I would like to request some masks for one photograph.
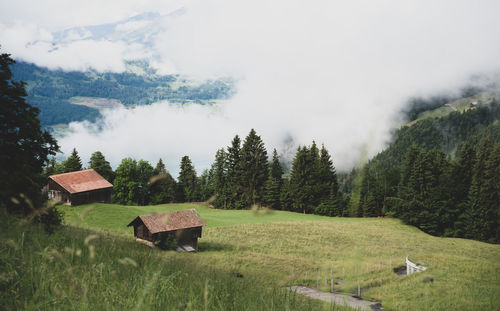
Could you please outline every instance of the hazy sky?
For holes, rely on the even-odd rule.
[[[398,112],[408,97],[452,91],[463,85],[473,73],[491,74],[500,68],[500,30],[497,20],[500,15],[500,1],[297,1],[287,0],[265,1],[206,0],[202,1],[84,1],[8,1],[0,0],[0,42],[3,51],[40,65],[71,70],[93,67],[99,70],[122,71],[122,59],[148,58],[161,73],[181,73],[199,79],[227,76],[237,78],[237,93],[219,112],[203,107],[176,108],[164,103],[128,110],[106,112],[102,131],[87,123],[72,124],[73,134],[59,140],[66,155],[75,146],[86,161],[94,150],[101,150],[114,166],[125,156],[147,159],[154,165],[161,156],[166,162],[169,170],[175,174],[182,156],[186,154],[192,158],[199,173],[212,162],[217,149],[228,145],[235,134],[245,137],[252,126],[262,136],[270,152],[274,146],[281,152],[297,144],[324,143],[331,152],[337,168],[347,169],[382,150],[389,138],[389,130],[398,124]],[[51,45],[54,32],[73,27],[117,22],[144,12],[168,13],[181,7],[186,8],[183,15],[162,20],[159,31],[152,39],[153,47],[130,44],[123,40],[76,40],[56,46]],[[143,24],[120,25],[121,29],[140,28]]]

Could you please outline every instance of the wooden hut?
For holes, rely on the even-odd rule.
[[[198,246],[197,239],[201,238],[202,230],[202,226],[206,225],[195,209],[169,212],[158,214],[142,215],[137,217],[127,225],[134,227],[134,235],[137,241],[152,246],[157,245],[170,238],[173,238],[177,246],[177,251],[198,251]]]
[[[46,187],[49,199],[58,201],[67,205],[77,205],[96,202],[110,203],[113,185],[92,169],[77,171],[49,176],[48,184]]]

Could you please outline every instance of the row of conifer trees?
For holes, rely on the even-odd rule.
[[[120,204],[136,204],[140,205],[185,202],[210,201],[216,208],[229,209],[248,209],[253,207],[277,209],[334,216],[342,216],[345,209],[345,201],[339,192],[336,171],[329,153],[323,145],[320,150],[314,141],[310,146],[303,146],[298,148],[289,173],[285,176],[282,164],[275,148],[270,162],[262,138],[252,129],[243,142],[237,134],[228,147],[219,149],[216,153],[215,160],[210,169],[198,176],[189,157],[185,156],[181,159],[179,176],[176,181],[166,169],[162,159],[154,167],[147,161],[124,158],[114,172],[102,153],[98,151],[92,154],[88,167],[94,169],[106,179],[114,184],[113,201]],[[72,153],[66,160],[58,163],[53,158],[44,171],[47,176],[54,174],[82,170],[83,165],[75,148]]]

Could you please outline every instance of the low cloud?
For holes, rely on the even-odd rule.
[[[284,151],[289,145],[310,144],[313,139],[319,144],[324,143],[333,155],[336,168],[347,169],[382,150],[389,139],[389,130],[397,124],[398,114],[408,97],[448,92],[464,85],[472,74],[488,74],[500,70],[500,28],[496,27],[500,6],[497,1],[348,1],[317,1],[309,2],[284,0],[274,1],[195,0],[185,4],[185,13],[174,20],[165,21],[164,30],[155,36],[151,50],[144,51],[138,46],[134,55],[150,53],[153,65],[167,73],[173,70],[200,79],[231,75],[238,80],[236,95],[218,112],[205,107],[174,108],[165,103],[106,113],[102,131],[86,123],[72,124],[73,133],[60,140],[66,154],[74,145],[86,159],[93,151],[100,150],[116,164],[126,156],[146,159],[154,163],[161,157],[166,158],[171,171],[175,171],[182,155],[191,155],[199,171],[208,166],[218,148],[228,145],[235,134],[246,135],[252,127],[262,136],[270,151],[273,146]],[[113,62],[131,51],[129,46],[122,46],[117,42],[104,49],[95,48],[96,53],[76,53],[79,64],[96,62],[96,67],[120,70],[119,64]],[[48,35],[40,29],[39,36]],[[105,61],[95,59],[99,54]]]
[[[16,59],[34,63],[54,70],[58,69],[84,71],[90,68],[100,71],[106,71],[121,72],[125,69],[124,60],[143,57],[148,54],[143,47],[138,45],[131,45],[120,41],[114,42],[103,40],[92,40],[82,39],[63,44],[54,44],[52,41],[52,34],[45,29],[32,24],[23,25],[19,24],[11,27],[8,27],[0,25],[0,41],[2,44],[2,51],[12,54]]]
[[[200,174],[202,168],[208,168],[216,149],[227,145],[235,134],[236,126],[217,111],[208,106],[194,105],[183,107],[172,106],[167,101],[146,106],[141,106],[131,109],[122,108],[104,111],[102,122],[95,123],[83,122],[70,123],[71,134],[59,139],[59,141],[66,156],[70,154],[73,147],[76,147],[84,162],[88,162],[91,154],[99,149],[115,168],[124,157],[149,160],[153,166],[161,157],[171,173],[177,174],[181,157],[189,154]]]

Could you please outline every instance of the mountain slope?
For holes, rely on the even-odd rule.
[[[118,73],[101,73],[94,71],[81,72],[75,71],[50,70],[36,65],[19,61],[12,67],[13,79],[25,81],[27,85],[26,89],[28,94],[27,101],[32,105],[39,107],[41,111],[40,118],[43,126],[47,126],[84,120],[93,120],[100,115],[97,109],[78,104],[74,97],[85,97],[106,100],[113,100],[126,106],[145,105],[164,100],[174,103],[184,104],[188,103],[205,104],[214,104],[217,100],[231,97],[233,89],[233,82],[229,79],[209,80],[198,84],[175,75],[157,75],[154,70],[145,62],[137,61],[127,63],[128,72]]]

